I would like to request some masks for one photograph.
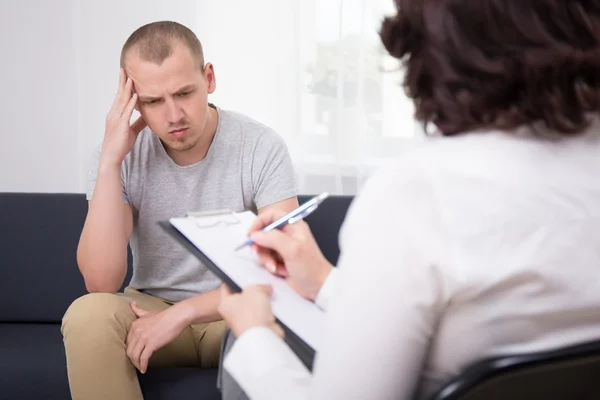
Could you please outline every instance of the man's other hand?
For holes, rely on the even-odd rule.
[[[175,339],[186,328],[185,320],[181,314],[179,316],[178,309],[174,307],[161,311],[148,311],[141,309],[133,300],[130,304],[132,310],[138,318],[132,325],[128,334],[126,343],[127,347],[127,354],[131,361],[141,373],[146,373],[150,357],[154,352],[163,347]]]

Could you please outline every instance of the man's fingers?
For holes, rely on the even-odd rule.
[[[141,116],[137,118],[137,119],[131,126],[131,128],[135,134],[139,134],[147,125],[146,121],[144,120],[142,116]]]
[[[129,331],[127,335],[125,343],[126,343],[127,347],[127,351],[129,351],[130,350],[130,346],[133,342],[135,340],[134,337],[134,330],[132,326]]]
[[[139,369],[141,373],[145,374],[147,370],[149,362],[149,360],[153,352],[149,347],[145,347],[140,357],[140,364]]]
[[[137,369],[137,365],[135,365],[134,358],[134,351],[138,344],[138,339],[135,334],[134,336],[134,331],[135,330],[131,329],[130,330],[127,337],[126,344],[127,345],[126,352],[127,355],[131,361],[136,367]]]
[[[125,113],[124,109],[128,106],[128,104],[132,97],[132,93],[133,83],[132,79],[128,77],[126,81],[125,85],[117,101],[117,104],[115,112],[118,114],[124,115]]]
[[[144,310],[138,306],[137,305],[135,301],[132,301],[130,304],[132,310],[136,315],[139,319],[149,313],[147,312],[149,311]]]
[[[138,95],[136,92],[130,99],[122,113],[122,116],[124,119],[125,117],[129,124],[129,122],[132,116],[133,112],[134,109],[138,99]]]
[[[145,344],[143,340],[138,340],[135,344],[135,345],[132,349],[130,359],[137,369],[141,371],[140,363],[140,359],[141,355],[144,350],[145,346]]]
[[[114,99],[112,107],[113,109],[117,107],[120,101],[124,88],[124,87],[126,80],[126,75],[125,71],[122,67],[120,70],[119,76],[119,80],[117,92]]]

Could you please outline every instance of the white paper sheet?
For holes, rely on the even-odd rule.
[[[273,288],[273,294],[271,302],[274,315],[316,351],[318,349],[320,334],[323,330],[323,325],[325,316],[324,312],[313,303],[301,297],[283,279],[272,275],[259,265],[258,258],[248,247],[235,251],[233,250],[246,240],[248,231],[256,215],[248,211],[237,214],[241,222],[234,224],[221,224],[210,226],[217,221],[224,219],[220,216],[211,216],[196,218],[199,224],[205,227],[199,228],[194,220],[187,218],[170,218],[170,223],[177,229],[229,277],[242,288],[255,284],[270,284]]]

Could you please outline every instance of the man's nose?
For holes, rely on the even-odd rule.
[[[166,103],[167,109],[167,118],[168,122],[174,124],[180,121],[184,116],[183,110],[182,109],[176,102],[172,100],[168,100]]]

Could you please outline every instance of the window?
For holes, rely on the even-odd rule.
[[[235,15],[221,13],[221,25],[205,26],[207,58],[216,51],[220,59],[216,69],[219,83],[219,67],[227,68],[224,78],[239,83],[219,98],[226,104],[235,104],[236,110],[247,114],[273,127],[286,139],[295,164],[301,193],[315,193],[326,191],[337,194],[355,194],[370,174],[382,163],[410,146],[419,135],[420,126],[413,121],[413,106],[401,87],[403,75],[398,61],[387,55],[381,44],[379,30],[383,17],[394,12],[393,0],[258,0],[247,4],[241,0],[230,0],[222,2],[211,2],[212,18],[216,18],[215,9],[235,6]],[[219,35],[214,29],[223,29],[223,25],[235,26],[235,33]],[[251,82],[261,76],[260,86]]]

